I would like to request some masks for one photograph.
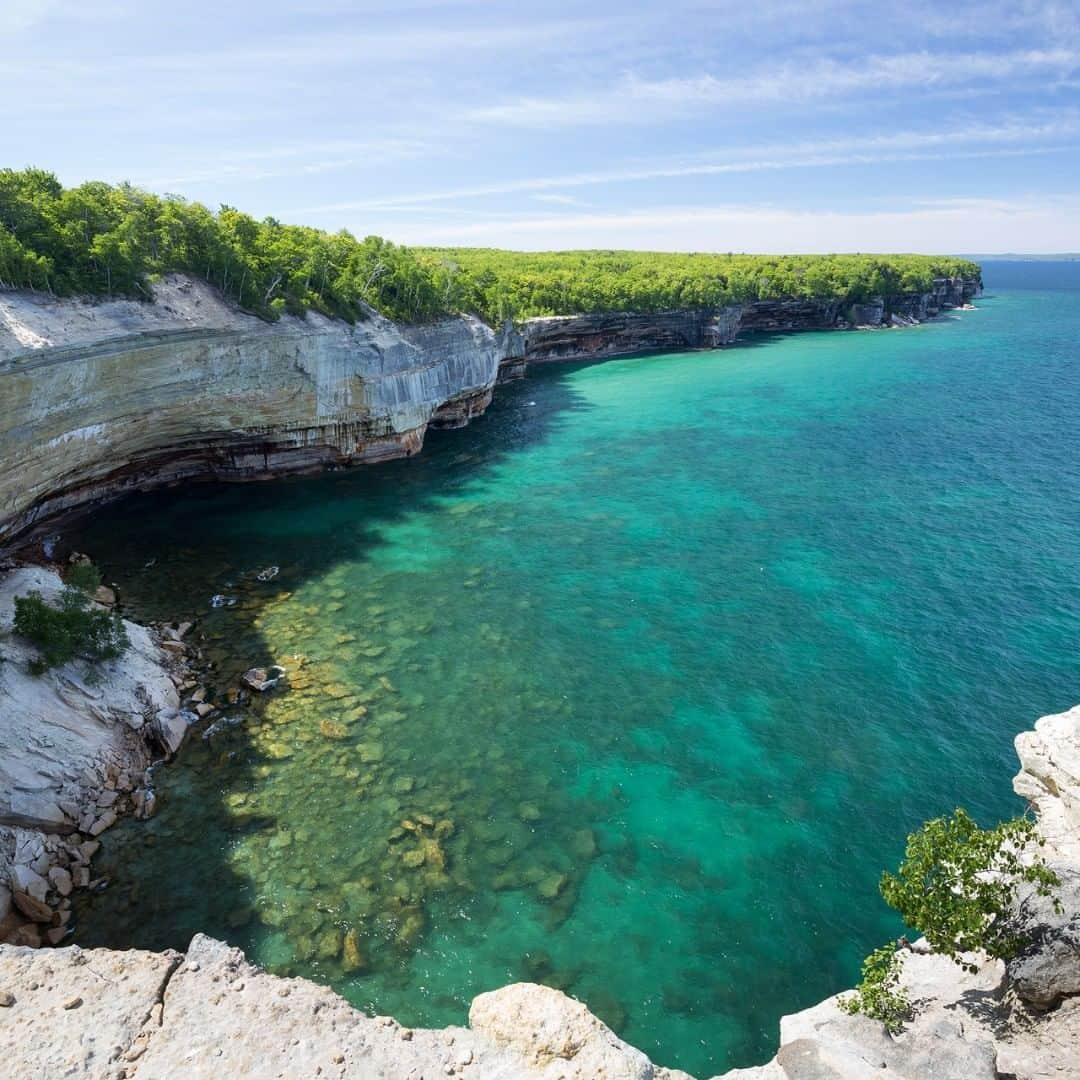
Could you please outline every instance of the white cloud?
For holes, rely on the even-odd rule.
[[[196,50],[161,51],[138,48],[126,53],[118,43],[103,71],[99,56],[82,60],[48,55],[10,59],[4,65],[3,74],[46,70],[53,76],[94,76],[98,78],[133,72],[188,74],[201,78],[224,74],[236,79],[239,72],[253,69],[279,80],[285,71],[309,70],[325,72],[330,67],[362,63],[381,65],[404,64],[413,72],[419,72],[418,62],[431,57],[458,57],[464,54],[495,53],[518,47],[540,48],[585,35],[597,28],[587,20],[546,21],[500,26],[488,24],[460,27],[426,26],[419,20],[405,28],[291,34],[253,34],[242,42],[219,48],[210,47]],[[37,22],[55,11],[65,10],[61,0],[32,0],[41,11],[30,21]]]
[[[356,210],[382,210],[422,206],[433,203],[557,189],[700,176],[749,173],[797,168],[816,168],[931,160],[952,160],[976,157],[1000,157],[1055,152],[1063,147],[1031,145],[1023,149],[1011,149],[1011,143],[1038,144],[1040,140],[1074,138],[1080,134],[1080,112],[1067,110],[1048,118],[1008,119],[996,125],[983,123],[937,131],[900,131],[865,137],[838,138],[769,145],[727,148],[723,153],[680,160],[651,161],[616,169],[527,178],[503,183],[454,188],[311,207],[298,212],[312,214]],[[552,202],[565,202],[572,197],[559,193],[533,196]],[[980,146],[984,149],[958,149]]]
[[[888,55],[872,55],[848,64],[825,58],[802,62],[792,61],[735,78],[718,78],[710,74],[648,81],[632,74],[592,95],[560,99],[525,98],[471,110],[470,117],[476,122],[535,128],[554,128],[602,123],[653,122],[659,115],[699,108],[742,108],[752,104],[793,105],[871,91],[877,94],[900,89],[919,91],[955,87],[974,82],[1000,84],[1007,78],[1054,75],[1065,78],[1080,66],[1080,52],[1069,48],[1019,50],[1009,53],[948,53],[923,51]]]
[[[794,252],[913,251],[936,253],[975,251],[1013,251],[1046,252],[1080,250],[1080,197],[1069,195],[1045,199],[998,200],[972,199],[910,204],[900,208],[846,213],[837,211],[748,205],[673,207],[616,214],[587,213],[441,224],[383,221],[378,230],[395,241],[414,244],[493,245],[522,249],[621,248],[648,250]]]
[[[156,190],[183,188],[236,180],[252,181],[274,178],[301,177],[364,165],[373,160],[384,164],[394,161],[419,159],[432,151],[430,144],[419,140],[388,137],[363,140],[328,140],[294,143],[228,152],[201,159],[188,155],[182,165],[168,171],[168,166],[159,166],[158,172],[148,173],[137,168],[119,172],[136,185]]]
[[[0,28],[5,33],[14,33],[22,31],[40,22],[49,15],[51,10],[55,5],[55,0],[6,0],[0,6]]]
[[[68,23],[95,23],[120,17],[124,12],[118,2],[107,0],[1,0],[0,5],[0,33],[20,33],[31,30],[48,21],[62,19]],[[4,68],[10,67],[12,57],[6,57]]]

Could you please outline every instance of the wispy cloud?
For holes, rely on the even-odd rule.
[[[32,66],[67,75],[90,75],[108,78],[124,72],[151,71],[160,74],[190,74],[204,77],[225,73],[234,77],[253,68],[280,77],[284,71],[323,71],[332,66],[372,63],[383,69],[394,63],[415,63],[431,56],[459,57],[483,52],[493,55],[517,47],[543,48],[570,37],[579,37],[596,28],[588,19],[537,21],[500,26],[487,23],[463,27],[426,25],[421,21],[408,27],[388,29],[373,28],[359,32],[346,30],[253,36],[242,44],[231,44],[188,50],[165,51],[140,49],[127,52],[118,47],[110,57],[109,69],[103,71],[97,57],[89,56],[83,61],[40,56],[30,59],[9,58],[3,72],[26,71]],[[45,16],[56,0],[35,0]]]
[[[101,21],[118,17],[122,12],[120,5],[113,0],[37,0],[3,0],[0,4],[0,33],[25,33],[50,20],[64,19],[70,22],[84,23],[90,21]]]
[[[1060,146],[1038,146],[1040,140],[1080,137],[1080,112],[1069,110],[1048,120],[1011,120],[997,125],[979,124],[944,131],[902,131],[867,137],[821,140],[726,149],[721,160],[716,156],[673,162],[669,159],[610,170],[534,177],[502,183],[426,191],[419,193],[309,207],[300,212],[312,214],[350,210],[383,210],[457,200],[559,189],[688,177],[924,160],[951,160],[974,157],[993,157],[1060,151]],[[567,201],[566,194],[533,195],[551,202]],[[1005,145],[1020,142],[1031,145],[1020,151]],[[986,149],[963,149],[982,144]]]
[[[140,186],[156,189],[169,189],[219,183],[224,180],[252,181],[288,177],[301,177],[362,166],[376,160],[384,165],[390,162],[421,159],[433,149],[428,141],[388,136],[363,140],[332,140],[306,141],[227,152],[202,161],[187,159],[182,167],[173,170],[148,173],[133,170],[125,174],[125,178]]]
[[[823,57],[799,63],[793,61],[732,78],[719,78],[709,73],[649,81],[630,73],[613,85],[589,95],[566,98],[523,98],[471,110],[473,121],[511,126],[546,128],[622,122],[654,122],[659,114],[709,107],[741,108],[751,105],[793,105],[870,91],[880,94],[889,90],[915,90],[921,92],[989,80],[997,84],[1008,78],[1054,75],[1065,78],[1080,67],[1080,52],[1069,48],[1020,50],[1009,53],[952,53],[924,51],[891,55],[874,55],[847,63]]]
[[[133,5],[122,0],[0,0],[0,37],[11,46],[0,69],[0,115],[6,164],[53,167],[65,182],[117,178],[282,218],[417,239],[473,235],[487,243],[556,243],[563,223],[584,218],[597,224],[564,227],[574,242],[696,245],[691,225],[651,225],[641,215],[687,204],[746,206],[768,194],[794,214],[818,197],[823,205],[866,209],[885,191],[1030,192],[1080,186],[1080,6],[1073,0],[922,0],[891,7],[862,0],[757,0],[753,5],[697,0],[596,0],[588,5],[477,0],[273,0],[271,19],[264,0]],[[956,215],[960,209],[908,205],[910,213]],[[996,222],[1006,211],[982,206]]]
[[[788,252],[900,251],[949,252],[984,250],[1080,251],[1080,197],[1070,194],[1049,198],[943,200],[929,203],[911,203],[892,209],[845,212],[815,208],[795,209],[756,204],[668,207],[607,214],[595,213],[433,224],[382,222],[384,233],[399,242],[457,245],[498,243],[509,247],[552,250],[585,247],[619,247],[653,250]]]

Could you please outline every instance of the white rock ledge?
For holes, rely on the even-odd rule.
[[[90,861],[98,846],[97,838],[126,811],[148,812],[153,801],[146,768],[158,757],[176,751],[186,732],[189,715],[181,711],[174,669],[182,662],[177,653],[166,654],[148,628],[125,621],[130,647],[121,658],[100,664],[92,676],[81,661],[73,661],[37,676],[28,669],[37,649],[13,633],[14,599],[36,591],[49,600],[59,594],[64,584],[55,570],[39,566],[23,566],[0,572],[0,940],[22,945],[55,944],[66,938],[71,917],[71,892],[91,883]]]
[[[377,1080],[455,1076],[509,1080],[520,1077],[575,1080],[682,1080],[687,1074],[654,1068],[645,1056],[620,1040],[582,1005],[551,988],[520,983],[476,998],[470,1016],[471,1029],[409,1030],[388,1017],[366,1017],[329,990],[306,981],[274,977],[249,964],[240,951],[198,934],[185,956],[137,951],[0,948],[0,987],[16,999],[0,1013],[0,1074],[36,1080],[64,1076],[161,1078],[303,1078],[321,1076]]]

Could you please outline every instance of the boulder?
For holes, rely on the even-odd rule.
[[[93,822],[88,831],[91,836],[96,837],[112,826],[117,820],[117,815],[115,811],[111,810],[107,810],[98,818]]]
[[[27,918],[36,923],[49,924],[53,922],[54,913],[51,907],[43,901],[39,900],[27,893],[15,892],[13,896],[14,906]]]
[[[644,1054],[622,1041],[581,1003],[552,988],[528,983],[518,983],[478,996],[472,1003],[469,1014],[470,1028],[496,1045],[512,1051],[521,1058],[524,1066],[541,1074],[573,1080],[597,1080],[602,1077],[611,1080],[652,1080],[655,1068]]]
[[[114,607],[117,601],[117,597],[114,589],[104,585],[97,587],[93,595],[93,600],[99,604],[108,607]]]
[[[178,751],[186,736],[190,725],[190,716],[181,710],[171,709],[160,712],[157,717],[154,726],[155,733],[161,745],[169,755],[174,754]]]
[[[1019,895],[1017,922],[1018,930],[1030,940],[1023,950],[1007,964],[1009,980],[1017,992],[1029,1005],[1041,1010],[1053,1008],[1066,996],[1080,993],[1080,868],[1051,864],[1063,882],[1053,897],[1040,897],[1031,886]],[[1060,910],[1056,909],[1054,902],[1055,896],[1060,904]]]
[[[249,669],[242,677],[243,683],[253,690],[260,692],[265,692],[277,686],[281,678],[285,674],[285,670],[278,666],[272,666],[269,670],[260,668]]]
[[[43,902],[48,892],[48,881],[29,866],[16,864],[9,871],[12,890],[15,894],[23,893]]]
[[[0,824],[4,824],[59,833],[70,833],[74,827],[54,800],[37,792],[16,792],[11,793],[8,799],[8,810],[0,809]]]
[[[73,881],[70,873],[66,868],[59,866],[53,866],[48,873],[48,879],[52,884],[58,894],[63,897],[70,895],[73,887]]]

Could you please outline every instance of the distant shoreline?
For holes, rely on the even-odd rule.
[[[1080,262],[1080,253],[1040,254],[1025,254],[1007,253],[1005,254],[963,254],[963,258],[979,261],[992,262]]]

